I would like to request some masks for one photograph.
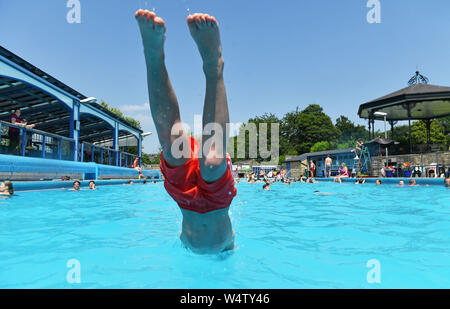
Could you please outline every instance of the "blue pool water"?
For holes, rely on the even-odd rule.
[[[0,198],[0,288],[446,288],[450,287],[450,191],[442,186],[399,188],[392,185],[377,187],[373,184],[356,185],[348,183],[293,184],[289,187],[282,184],[274,184],[271,191],[263,191],[261,184],[241,183],[237,185],[238,193],[230,208],[231,216],[236,235],[236,248],[233,252],[216,256],[203,256],[194,254],[185,249],[178,238],[181,228],[181,214],[176,204],[165,191],[162,183],[146,184],[103,186],[96,191],[73,192],[65,190],[30,192],[20,192],[14,198]],[[68,283],[66,274],[72,269],[66,265],[71,258],[80,262],[81,283]],[[366,274],[374,268],[366,265],[373,258],[379,262],[380,283],[368,283]],[[334,193],[331,195],[315,195],[314,190]]]

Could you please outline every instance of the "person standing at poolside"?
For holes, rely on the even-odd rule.
[[[329,156],[331,155],[327,155],[327,158],[325,160],[325,171],[326,177],[331,178],[332,161],[331,157]]]
[[[313,160],[310,160],[310,170],[311,176],[309,177],[313,178],[315,177],[315,173],[316,169],[315,162],[314,164]]]
[[[229,121],[228,105],[223,74],[224,63],[218,21],[210,15],[196,13],[187,17],[188,27],[201,55],[206,82],[206,90],[203,113],[203,130],[202,143],[186,135],[182,128],[178,103],[166,69],[164,47],[166,25],[162,18],[147,10],[138,10],[135,15],[141,32],[147,69],[148,86],[151,110],[162,149],[160,168],[165,178],[164,187],[179,206],[183,215],[182,230],[180,237],[184,245],[197,253],[217,253],[234,248],[234,233],[229,215],[229,207],[236,193],[232,172],[231,161],[226,152],[228,136],[226,125]],[[206,132],[213,125],[215,135],[209,138],[211,134]],[[221,131],[222,135],[218,138],[217,131]]]
[[[11,154],[19,154],[20,152],[20,147],[21,143],[20,139],[21,133],[19,128],[11,127],[9,129],[10,146],[9,146]],[[20,109],[16,109],[10,118],[10,122],[11,124],[25,128],[34,128],[35,126],[34,124],[28,125],[26,121],[26,120],[21,118],[21,113]]]

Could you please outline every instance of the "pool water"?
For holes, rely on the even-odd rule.
[[[196,255],[183,247],[178,237],[181,230],[182,216],[176,204],[165,191],[162,183],[104,186],[95,191],[82,191],[78,192],[63,190],[20,192],[14,198],[0,198],[0,288],[266,288],[450,288],[450,190],[442,186],[403,188],[387,185],[378,187],[373,184],[356,185],[348,183],[293,184],[289,186],[279,183],[273,184],[270,191],[262,191],[262,184],[241,183],[237,185],[238,193],[230,208],[231,218],[236,234],[236,246],[235,251],[218,255]],[[79,263],[80,284],[66,279],[73,267],[66,262],[75,258]],[[366,263],[374,258],[378,264],[376,271],[380,280],[369,284],[368,273],[374,274],[374,266]],[[333,193],[329,195],[314,194],[315,190]]]

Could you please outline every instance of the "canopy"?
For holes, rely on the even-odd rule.
[[[375,112],[379,112],[386,113],[386,119],[392,121],[409,120],[432,119],[443,117],[450,116],[450,87],[439,86],[426,84],[414,84],[407,87],[382,97],[361,105],[359,108],[358,114],[361,118],[383,120],[385,116],[379,115],[375,115]]]

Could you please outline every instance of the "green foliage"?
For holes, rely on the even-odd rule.
[[[318,141],[322,141],[333,142],[337,137],[339,133],[335,126],[333,124],[330,117],[324,113],[322,107],[313,103],[300,112],[297,110],[286,114],[281,122],[280,132],[281,136],[280,141],[285,143],[280,145],[281,153],[293,150],[297,151],[299,153],[304,153],[309,152],[312,146]]]
[[[310,152],[317,152],[329,150],[331,149],[330,144],[328,141],[321,141],[323,142],[318,142],[313,145],[310,150]]]
[[[322,107],[313,103],[300,112],[298,106],[294,111],[286,113],[280,120],[273,114],[267,113],[261,116],[257,116],[248,120],[248,123],[242,125],[239,132],[240,137],[245,136],[245,158],[237,157],[238,160],[249,159],[249,138],[257,139],[260,132],[260,127],[262,123],[268,123],[268,132],[269,145],[271,144],[270,123],[278,123],[280,132],[279,141],[280,152],[279,163],[284,162],[286,156],[294,156],[305,153],[330,150],[335,149],[343,149],[355,147],[357,139],[367,140],[369,133],[364,125],[357,125],[351,121],[345,116],[341,115],[334,124],[329,116],[324,113]],[[450,145],[450,116],[431,122],[431,143],[438,144],[445,144]],[[391,135],[391,130],[388,131],[388,137],[400,143],[397,148],[401,148],[408,149],[409,141],[409,130],[408,125],[395,126],[394,138]],[[411,128],[412,142],[418,144],[422,144],[426,143],[426,121],[418,121],[413,123]],[[237,154],[237,136],[230,138],[229,151],[233,146],[234,154]],[[248,129],[252,124],[256,125],[256,134],[253,132],[251,137]],[[376,131],[375,136],[384,136],[384,132]],[[264,161],[258,155],[257,161]]]
[[[158,154],[153,156],[146,153],[143,153],[142,156],[142,161],[144,165],[151,165],[151,164],[155,165],[160,163],[160,155]]]
[[[261,151],[264,148],[268,151],[272,151],[271,147],[272,143],[277,144],[277,141],[272,141],[272,124],[278,124],[279,128],[280,121],[274,114],[266,113],[263,115],[248,119],[248,123],[240,125],[238,136],[230,138],[228,148],[230,153],[231,153],[239,160],[245,160],[256,157],[255,160],[260,162],[265,160]],[[267,144],[263,147],[260,144],[260,134],[263,134],[263,130],[266,135]],[[237,151],[245,149],[245,153],[243,155]],[[250,147],[251,145],[250,141],[254,142],[254,147]],[[275,136],[278,140],[279,137],[276,133]],[[242,141],[246,144],[241,145]]]
[[[368,136],[368,132],[365,127],[366,126],[360,125],[356,125],[352,122],[346,117],[341,115],[336,121],[336,127],[339,131],[339,135],[337,141],[338,144],[350,144],[352,145],[344,148],[346,148],[354,146],[358,138],[364,139]]]
[[[137,120],[131,117],[125,116],[121,110],[117,108],[111,107],[103,100],[102,100],[100,104],[103,107],[107,109],[121,118],[127,121],[136,127],[140,129],[141,129],[141,126],[140,121]]]
[[[427,132],[426,121],[421,120],[413,123],[411,127],[411,132],[412,142],[416,144],[427,144]],[[445,144],[446,142],[445,129],[438,120],[431,121],[430,130],[430,139],[432,144]]]

